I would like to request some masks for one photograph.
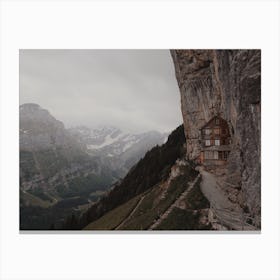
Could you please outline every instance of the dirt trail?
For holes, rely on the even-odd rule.
[[[195,180],[191,182],[188,188],[182,193],[181,194],[178,199],[176,199],[174,203],[169,206],[169,208],[161,215],[159,219],[154,222],[148,229],[149,230],[153,230],[159,225],[160,225],[163,220],[165,220],[175,207],[179,207],[181,201],[185,199],[188,194],[193,188],[196,183],[200,177],[201,175],[199,174],[195,179]]]
[[[126,218],[114,229],[116,230],[120,229],[127,221],[131,219],[131,218],[138,208],[141,203],[145,197],[147,195],[143,195],[145,196],[142,196],[136,205],[127,218]]]
[[[247,216],[239,205],[233,203],[228,199],[226,195],[219,186],[218,179],[215,175],[210,173],[206,171],[201,167],[199,170],[202,177],[201,190],[205,197],[209,200],[211,208],[220,223],[228,228],[236,230],[256,230],[256,228],[246,222]]]

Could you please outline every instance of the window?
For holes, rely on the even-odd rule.
[[[214,131],[215,134],[218,135],[220,134],[220,128],[215,128]]]
[[[224,160],[227,160],[229,153],[230,152],[225,151],[224,154]]]
[[[205,140],[205,146],[210,146],[211,144],[210,140]]]
[[[213,154],[212,151],[205,151],[205,159],[212,159],[213,158]]]
[[[217,126],[220,122],[218,121],[221,121],[217,118],[215,119],[215,123]]]
[[[219,159],[218,155],[218,151],[214,151],[214,159]]]
[[[210,135],[211,133],[211,129],[207,128],[205,130],[205,135]]]
[[[220,140],[215,140],[215,146],[220,146]]]

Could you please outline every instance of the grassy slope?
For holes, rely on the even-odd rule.
[[[171,166],[174,164],[177,159],[185,155],[184,144],[186,140],[185,139],[183,124],[171,133],[166,143],[161,146],[157,146],[150,150],[146,154],[129,172],[122,181],[111,190],[108,195],[103,197],[99,202],[94,205],[83,215],[79,221],[80,228],[82,229],[90,223],[99,219],[109,211],[114,209],[130,200],[136,196],[149,190],[154,186],[164,180],[166,180],[169,175]]]
[[[170,214],[169,215],[167,219],[163,220],[161,224],[155,229],[158,230],[174,230],[172,229],[181,230],[197,230],[198,228],[197,226],[199,222],[199,213],[194,213],[193,211],[187,210],[183,210],[179,208],[174,208]]]
[[[180,195],[184,191],[188,185],[187,183],[195,178],[196,172],[188,166],[182,167],[183,171],[183,175],[176,177],[171,183],[164,198],[163,199],[159,199],[162,195],[164,190],[160,187],[160,183],[144,193],[145,197],[139,205],[131,217],[119,230],[140,230],[147,229],[155,220],[159,215],[165,212],[168,208]],[[140,194],[132,199],[107,213],[99,219],[91,223],[83,229],[90,230],[108,230],[113,229],[120,224],[123,220],[129,216],[140,199]],[[172,225],[172,229],[179,229],[176,225]]]
[[[188,182],[193,180],[195,178],[196,174],[194,170],[187,166],[188,167],[183,167],[183,174],[179,176],[172,180],[165,196],[164,199],[157,199],[161,196],[162,192],[160,188],[156,187],[149,193],[147,195],[137,210],[132,217],[131,221],[125,224],[122,229],[131,230],[135,230],[148,229],[151,224],[162,214],[166,211],[169,207],[180,195],[188,186]]]
[[[201,179],[196,182],[196,183],[193,189],[190,191],[185,200],[186,205],[186,209],[174,208],[167,218],[155,229],[158,230],[169,230],[173,229],[182,230],[207,230],[211,229],[211,226],[201,225],[199,221],[200,219],[200,212],[192,210],[199,210],[211,207],[210,206],[208,200],[204,197],[200,189],[200,185]]]
[[[136,205],[140,199],[140,194],[132,199],[120,206],[110,211],[99,219],[98,220],[91,223],[84,228],[86,230],[109,230],[113,229],[119,225],[125,218],[129,216],[129,215]]]

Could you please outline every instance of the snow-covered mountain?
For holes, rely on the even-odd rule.
[[[143,133],[135,134],[127,133],[122,131],[118,128],[109,126],[91,129],[84,126],[80,126],[78,127],[70,128],[69,131],[81,144],[85,144],[89,154],[100,157],[104,163],[110,166],[114,170],[120,171],[121,174],[125,174],[140,158],[144,156],[146,152],[154,146],[163,144],[167,139],[168,134],[155,131],[151,131]]]

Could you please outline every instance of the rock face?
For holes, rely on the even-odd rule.
[[[260,228],[261,205],[261,164],[260,160],[261,148],[261,50],[172,50],[171,54],[174,62],[177,79],[181,94],[181,106],[186,137],[187,157],[192,160],[200,154],[200,128],[215,115],[219,115],[228,122],[231,131],[232,147],[226,168],[226,181],[224,187],[231,197],[247,212],[253,217],[254,225]]]
[[[26,151],[38,151],[42,150],[51,149],[54,147],[69,147],[69,145],[72,149],[75,145],[78,150],[83,146],[74,141],[68,132],[64,127],[64,124],[60,121],[56,119],[46,110],[42,108],[37,104],[32,103],[28,103],[20,106],[20,149]]]
[[[112,179],[112,175],[108,172],[107,167],[104,167],[98,158],[89,156],[86,152],[86,146],[82,143],[78,142],[64,127],[63,123],[55,118],[46,110],[36,104],[31,103],[20,105],[20,186],[24,191],[38,189],[43,190],[47,192],[55,190],[59,187],[62,191],[61,185],[68,187],[69,183],[77,178],[86,177],[89,175],[98,177],[98,179],[105,177]],[[109,184],[113,181],[109,179]]]

